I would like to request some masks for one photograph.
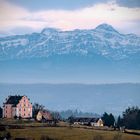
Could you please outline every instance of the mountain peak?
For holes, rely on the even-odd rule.
[[[57,33],[59,30],[60,29],[52,28],[44,28],[41,32],[41,34],[49,35],[53,33]]]
[[[108,31],[117,32],[111,25],[104,23],[102,24],[101,24],[94,29],[99,30],[104,30]]]

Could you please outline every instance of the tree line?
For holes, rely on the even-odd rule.
[[[112,127],[119,127],[117,128],[124,126],[125,128],[132,129],[140,129],[140,108],[136,106],[137,107],[132,106],[134,107],[129,107],[123,112],[121,116],[118,117],[117,121],[115,121],[115,118],[113,114],[111,113],[109,114],[105,112],[102,116],[103,117],[101,117],[103,121],[105,126]],[[45,110],[45,107],[44,106],[37,103],[36,102],[33,106],[33,118],[37,119],[36,118],[36,116],[39,111],[41,111]],[[51,114],[53,118],[53,119],[58,120],[64,119],[60,116],[62,115],[58,112],[56,112],[52,111]],[[0,118],[2,118],[2,109],[0,106]]]
[[[122,117],[120,116],[118,117],[117,124],[118,127],[123,126],[124,126],[129,129],[140,129],[140,108],[136,107],[129,107],[123,112]]]

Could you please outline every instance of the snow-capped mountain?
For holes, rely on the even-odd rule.
[[[10,36],[6,37],[1,37],[0,40],[0,60],[4,60],[34,58],[47,58],[54,55],[63,56],[63,55],[84,56],[93,57],[96,55],[103,57],[106,59],[121,60],[128,58],[140,58],[140,37],[137,36],[133,34],[122,34],[117,31],[111,26],[107,24],[102,24],[100,25],[94,29],[88,30],[78,30],[68,31],[62,31],[58,29],[50,28],[46,28],[41,31],[41,33],[35,33],[23,35]]]

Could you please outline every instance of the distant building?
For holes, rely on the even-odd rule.
[[[5,103],[3,105],[3,117],[6,118],[14,118],[16,115],[16,117],[27,118],[31,118],[32,116],[32,103],[31,105],[29,98],[28,100],[27,96],[22,96],[17,95],[13,96],[9,96],[8,99],[6,99]]]
[[[103,124],[103,120],[100,118],[93,118],[90,122],[91,126],[105,126]]]
[[[45,110],[46,111],[39,111],[36,117],[36,120],[42,122],[51,122],[53,120],[52,117],[51,113],[50,112]]]
[[[77,117],[73,119],[74,124],[85,125],[98,126],[98,127],[103,126],[103,122],[101,118],[91,118],[81,117]]]

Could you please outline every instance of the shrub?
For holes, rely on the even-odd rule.
[[[6,128],[4,126],[0,126],[0,131],[6,131]]]

